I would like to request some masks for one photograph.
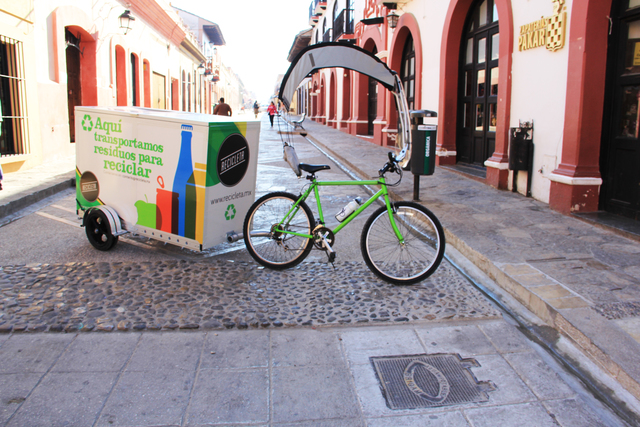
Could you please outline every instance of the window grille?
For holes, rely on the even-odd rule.
[[[26,96],[23,43],[19,41],[0,35],[0,156],[26,154],[30,153]]]

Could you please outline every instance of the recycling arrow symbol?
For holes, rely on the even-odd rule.
[[[235,218],[236,212],[235,206],[232,204],[230,204],[227,208],[225,212],[225,219],[227,220],[231,220]]]
[[[93,123],[90,115],[86,114],[85,114],[82,121],[82,126],[83,130],[87,131],[91,131],[93,127]]]

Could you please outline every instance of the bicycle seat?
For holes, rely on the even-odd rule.
[[[302,163],[299,164],[299,169],[307,172],[313,174],[317,172],[322,170],[326,170],[330,169],[330,165],[314,165]]]

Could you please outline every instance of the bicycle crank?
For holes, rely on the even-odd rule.
[[[333,263],[335,260],[336,254],[332,247],[335,242],[335,236],[333,232],[328,228],[322,226],[318,226],[314,231],[314,244],[317,248],[325,251],[329,259],[329,262]]]

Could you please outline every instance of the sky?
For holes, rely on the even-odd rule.
[[[261,103],[266,103],[272,94],[278,74],[285,74],[290,64],[287,60],[288,55],[296,34],[309,28],[309,10],[310,0],[171,0],[170,3],[177,8],[190,12],[217,24],[221,30],[227,46],[222,51],[222,62],[240,76],[247,90],[255,93]]]

